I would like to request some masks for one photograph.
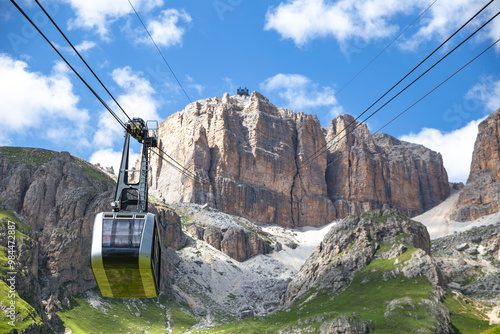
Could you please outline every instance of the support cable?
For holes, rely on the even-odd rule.
[[[374,134],[380,131],[386,126],[402,115],[438,88],[471,63],[476,59],[483,54],[500,41],[500,39],[498,39],[484,50],[451,75],[419,99],[409,107],[402,112],[376,131]],[[338,143],[348,135],[356,130],[360,126],[365,122],[363,121],[357,124],[350,130],[339,139],[333,143],[333,145]],[[332,161],[325,166],[327,167],[329,166],[334,162]]]
[[[438,1],[434,0],[430,5],[403,30],[389,43],[372,59],[345,84],[328,100],[326,104],[323,105],[313,113],[316,114],[323,108],[331,102],[332,102],[335,97],[343,90],[353,81],[366,69],[381,55],[400,37],[417,21]]]
[[[182,85],[171,67],[163,54],[155,41],[141,18],[133,5],[130,0],[128,0],[129,3],[136,15],[139,20],[150,38],[160,55],[170,71],[180,87],[191,104],[193,102]]]
[[[30,18],[19,6],[15,1],[16,0],[11,0],[11,2],[23,15],[41,35],[54,50],[63,60],[78,77],[85,85],[103,105],[125,130],[128,130],[125,124],[97,93],[92,88],[78,72],[68,61],[59,51],[39,28]]]
[[[497,40],[476,56],[467,63],[460,68],[439,84],[411,105],[396,116],[386,123],[376,131],[372,134],[380,133],[379,132],[394,121],[401,116],[418,103],[425,98],[434,91],[454,76],[483,54],[495,45],[500,41],[500,39],[497,39]]]
[[[197,176],[182,166],[180,167],[177,165],[181,165],[175,160],[167,155],[172,161],[168,160],[158,152],[157,152],[151,148],[150,147],[150,152],[156,154],[159,158],[163,160],[172,167],[180,173],[190,179],[196,182],[198,182],[204,184],[207,182],[198,176]],[[167,154],[159,148],[157,149],[162,153]],[[171,162],[174,161],[175,163]]]
[[[133,124],[132,120],[119,103],[104,84],[97,75],[92,69],[83,57],[79,52],[74,46],[50,15],[40,3],[38,0],[34,0],[46,15],[59,32],[64,38],[74,51],[79,57],[87,67],[101,85],[109,95],[131,123]]]
[[[330,143],[338,137],[341,133],[345,131],[370,109],[405,79],[440,48],[477,16],[481,12],[495,0],[492,0],[487,4],[470,19],[442,43],[423,60],[394,85],[378,99],[343,129],[321,147],[312,154],[293,170],[283,175],[283,177],[290,175],[299,169],[309,164],[331,147]],[[400,91],[387,102],[366,118],[360,123],[363,123],[379,111],[422,77],[443,60],[474,35],[488,24],[500,14],[498,11],[495,15],[477,29],[464,40],[444,56],[435,63],[416,79]]]
[[[128,133],[130,129],[126,125],[107,104],[91,86],[86,81],[61,53],[57,48],[46,36],[14,0],[10,0],[13,4],[33,26],[61,58],[101,103]],[[62,31],[45,10],[38,0],[35,0],[40,7],[74,50],[106,91],[120,108],[129,120],[131,124],[134,124],[128,115],[105,86],[95,73]],[[159,156],[182,174],[194,180],[202,183],[205,182],[187,169],[161,149],[158,150],[166,155],[171,161],[166,159],[158,153],[152,150],[151,151]]]

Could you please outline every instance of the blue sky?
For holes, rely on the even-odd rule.
[[[475,0],[437,0],[431,8],[349,85],[342,88],[434,0],[337,0],[297,0],[275,1],[221,0],[200,1],[132,0],[135,6],[192,101],[222,95],[228,91],[232,96],[240,86],[259,91],[276,105],[317,115],[322,125],[327,126],[333,117],[346,112],[356,117],[476,12],[488,2]],[[104,165],[118,165],[121,153],[122,133],[117,123],[10,2],[0,2],[0,113],[4,127],[0,135],[0,145],[37,147],[65,151]],[[58,1],[40,0],[130,116],[161,121],[185,107],[189,102],[146,34],[127,0],[70,0]],[[383,131],[396,137],[424,144],[442,153],[451,181],[466,181],[478,122],[500,106],[500,45],[497,45],[413,108]],[[373,132],[406,108],[500,37],[500,18],[496,18],[473,38],[367,122]],[[41,28],[107,103],[122,116],[116,107],[44,15],[34,1],[18,0],[19,4]],[[448,44],[424,64],[425,69],[500,10],[500,0],[496,0]],[[410,80],[423,71],[419,69]]]

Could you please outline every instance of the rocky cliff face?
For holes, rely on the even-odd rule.
[[[466,186],[462,189],[456,206],[456,210],[452,212],[450,218],[457,221],[469,221],[500,211],[500,169],[500,109],[493,113],[485,120],[479,124],[478,131],[478,135],[475,143],[471,165],[471,169]]]
[[[203,179],[206,183],[197,183],[181,175],[170,166],[153,156],[151,189],[154,194],[169,203],[192,202],[201,204],[208,203],[219,210],[261,222],[289,227],[310,226],[322,226],[334,219],[373,208],[396,207],[410,214],[423,212],[446,198],[448,194],[447,176],[438,154],[420,146],[401,142],[386,135],[373,136],[363,126],[303,168],[295,168],[318,150],[323,147],[353,119],[349,116],[339,116],[325,133],[316,116],[276,107],[260,94],[254,91],[250,97],[235,96],[231,97],[226,93],[222,98],[212,98],[192,103],[160,124],[158,130],[160,147],[184,166]]]
[[[186,221],[185,223],[187,231],[194,239],[203,241],[237,261],[242,262],[259,254],[269,254],[273,249],[269,240],[264,239],[266,235],[258,226],[254,225],[250,226],[249,222],[243,219],[236,217],[230,217],[227,215],[216,211],[206,205],[202,206],[194,204],[176,206],[175,208],[183,217]],[[210,223],[214,221],[218,223]]]
[[[394,258],[406,252],[408,248],[405,243],[420,249],[415,252],[414,257],[426,263],[420,266],[421,271],[413,272],[412,267],[418,268],[419,265],[402,268],[403,273],[406,269],[411,277],[424,274],[436,287],[441,284],[441,276],[436,265],[430,257],[430,238],[425,226],[417,222],[412,221],[394,209],[376,210],[346,218],[332,228],[295,277],[290,284],[283,298],[284,304],[288,303],[312,288],[321,289],[327,289],[329,293],[333,293],[346,286],[352,279],[356,271],[367,266],[375,258],[375,254],[380,247],[385,244],[389,244],[393,247],[382,256],[388,258]]]
[[[54,286],[48,289],[48,294],[53,293],[56,288],[66,282],[72,282],[66,286],[70,293],[78,293],[95,286],[92,273],[90,269],[88,256],[91,242],[91,232],[95,213],[106,210],[114,187],[111,181],[107,182],[102,179],[92,177],[85,173],[74,157],[64,152],[55,155],[52,159],[38,166],[28,166],[24,164],[12,164],[8,158],[0,157],[0,201],[4,201],[4,206],[20,215],[32,228],[38,242],[38,249],[41,269],[50,279],[50,284]]]
[[[328,168],[325,173],[328,187],[328,194],[334,205],[338,216],[343,217],[349,214],[390,207],[396,208],[410,216],[427,211],[449,196],[449,190],[447,174],[444,168],[441,155],[422,146],[402,141],[385,134],[370,134],[365,124],[361,125],[348,115],[344,115],[332,120],[325,139],[334,143],[339,139],[332,140],[336,136],[342,137],[355,126],[360,126],[330,148],[328,154]]]
[[[16,256],[16,261],[26,273],[25,277],[26,289],[20,291],[21,297],[30,300],[35,308],[41,313],[42,319],[50,319],[62,305],[69,307],[69,296],[88,290],[96,286],[90,266],[90,251],[93,225],[96,212],[109,211],[109,206],[115,187],[114,182],[92,165],[65,152],[60,153],[43,150],[35,150],[16,148],[0,148],[0,201],[5,209],[15,212],[31,229],[20,243]],[[166,245],[178,248],[185,242],[186,236],[182,233],[179,217],[172,211],[167,208],[152,209],[159,215],[163,241]],[[163,276],[164,290],[168,291],[173,273],[169,260],[165,257],[162,272]],[[31,164],[20,163],[19,160],[26,161],[26,151],[38,158]]]
[[[293,308],[297,303],[301,306],[315,299],[328,300],[333,304],[351,302],[342,294],[351,294],[351,299],[358,299],[362,301],[365,310],[377,305],[385,308],[383,315],[388,327],[395,326],[402,331],[405,325],[401,321],[401,316],[406,317],[415,312],[425,311],[425,319],[419,319],[421,325],[426,324],[426,330],[433,333],[453,333],[449,313],[441,302],[444,291],[441,287],[443,279],[437,263],[430,255],[430,238],[425,226],[408,218],[394,209],[368,211],[361,215],[351,216],[334,225],[317,248],[305,262],[298,274],[294,276],[282,298],[283,308]],[[332,332],[355,332],[347,330],[354,326],[364,333],[369,331],[370,323],[365,319],[338,319],[330,326],[344,329]],[[377,288],[380,292],[385,288],[397,290],[398,283],[405,284],[405,296],[395,295],[391,297],[387,293],[382,300],[377,300]],[[420,284],[419,291],[427,290],[429,294],[425,297],[412,296],[412,287],[416,284]]]
[[[494,225],[476,227],[467,231],[432,240],[432,253],[443,273],[444,278],[443,283],[448,289],[458,291],[469,297],[477,300],[486,305],[497,306],[500,310],[500,222]],[[496,314],[491,320],[496,319],[495,323],[500,323],[500,320]]]

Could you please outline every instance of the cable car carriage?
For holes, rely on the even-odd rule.
[[[150,136],[147,126],[142,119],[135,118],[127,124],[127,130],[125,134],[125,141],[114,200],[111,204],[112,212],[103,212],[96,215],[93,232],[91,252],[91,267],[98,286],[103,297],[132,298],[149,298],[158,296],[160,279],[161,251],[161,245],[157,222],[154,214],[148,212],[148,148],[157,146],[157,140],[156,135]],[[129,183],[129,172],[128,167],[130,135],[143,144],[139,183]]]

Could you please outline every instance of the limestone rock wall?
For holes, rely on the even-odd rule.
[[[329,196],[333,203],[339,217],[360,213],[369,210],[392,207],[398,209],[408,215],[413,216],[428,210],[449,196],[448,177],[440,154],[428,149],[423,146],[401,141],[386,134],[370,134],[365,124],[359,125],[350,115],[344,115],[332,120],[326,136],[327,140],[333,144],[328,153],[328,167],[326,174]],[[332,140],[337,134],[340,139],[355,126],[359,127],[343,139]]]
[[[332,147],[330,140],[353,120],[347,114],[334,119],[328,129],[322,128],[316,116],[276,107],[257,91],[248,97],[226,94],[221,98],[211,98],[191,103],[182,111],[171,116],[158,126],[159,146],[183,166],[203,179],[204,183],[194,182],[153,154],[151,167],[152,171],[151,192],[169,203],[193,202],[200,204],[207,203],[219,210],[260,222],[292,227],[325,225],[334,219],[376,208],[395,207],[410,215],[422,213],[446,198],[449,193],[448,181],[440,155],[421,146],[402,142],[386,135],[371,135],[364,125]],[[327,150],[305,167],[296,169],[316,151],[329,146]]]
[[[478,125],[478,135],[475,143],[471,165],[471,169],[466,186],[462,189],[455,209],[450,216],[452,220],[461,221],[468,221],[500,211],[500,169],[500,109],[499,109]]]

